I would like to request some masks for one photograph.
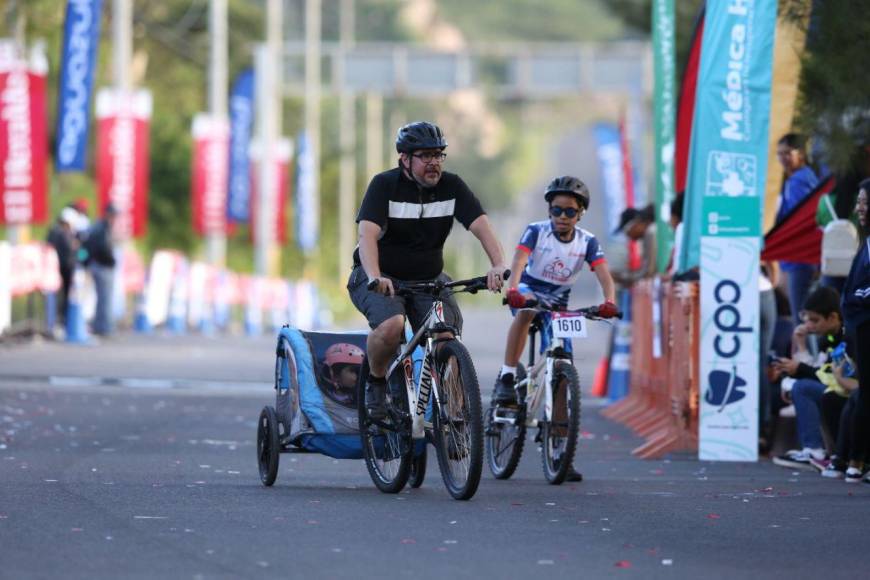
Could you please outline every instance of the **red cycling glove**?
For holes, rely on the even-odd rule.
[[[526,304],[526,297],[521,294],[517,288],[511,288],[507,290],[506,298],[508,305],[514,308],[523,308]]]
[[[617,306],[612,302],[608,301],[598,306],[598,315],[602,318],[609,318],[616,317],[619,313]]]

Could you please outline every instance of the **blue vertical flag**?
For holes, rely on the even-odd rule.
[[[299,248],[308,253],[316,247],[318,236],[318,219],[314,189],[315,174],[311,152],[307,135],[304,131],[299,134],[298,142],[297,173],[298,178],[297,191],[297,236]]]
[[[623,160],[618,127],[611,123],[600,123],[595,125],[594,131],[597,147],[597,154],[601,171],[603,189],[606,200],[604,206],[606,210],[607,233],[610,237],[619,224],[620,215],[626,206],[625,186],[623,168]]]
[[[57,137],[56,167],[58,171],[84,171],[87,154],[90,100],[94,80],[101,16],[102,0],[68,0],[67,5],[60,77]]]
[[[249,68],[240,73],[233,86],[229,102],[230,124],[231,122],[229,184],[227,212],[228,221],[238,223],[247,223],[250,219],[250,168],[249,149],[254,119],[254,95],[255,79],[253,69]]]

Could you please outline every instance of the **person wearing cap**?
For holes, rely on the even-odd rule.
[[[112,331],[112,302],[114,269],[116,262],[114,254],[113,233],[113,227],[117,214],[116,208],[110,203],[105,206],[103,218],[99,220],[91,226],[83,243],[87,254],[86,263],[93,278],[97,295],[97,303],[92,328],[94,334],[107,337]]]
[[[59,214],[54,225],[49,230],[46,240],[55,250],[57,254],[61,285],[58,295],[58,319],[61,323],[65,323],[68,302],[68,298],[77,259],[78,243],[74,230],[74,225],[78,218],[77,212],[71,208],[66,207]]]
[[[323,390],[329,398],[344,406],[355,408],[357,403],[356,388],[359,374],[364,355],[362,349],[350,343],[337,343],[330,346],[324,353],[323,369],[321,375],[323,379]]]
[[[403,126],[398,131],[395,144],[399,158],[397,167],[374,176],[369,185],[356,218],[359,238],[353,257],[354,264],[347,286],[352,303],[367,319],[372,330],[367,339],[367,352],[370,369],[365,392],[365,406],[370,416],[376,420],[385,417],[386,375],[388,362],[402,340],[406,315],[413,328],[418,329],[434,299],[430,296],[400,297],[395,295],[393,281],[450,280],[444,272],[443,247],[456,219],[479,240],[492,265],[487,275],[487,286],[492,291],[500,291],[505,268],[502,248],[478,199],[459,176],[443,170],[447,142],[440,128],[432,123],[419,121]],[[441,295],[446,323],[461,332],[462,316],[455,300],[448,292]]]
[[[641,267],[636,270],[627,269],[623,272],[614,272],[613,277],[616,281],[625,286],[629,286],[642,279],[655,276],[657,269],[657,250],[655,217],[653,206],[650,204],[643,208],[626,208],[621,214],[618,227],[614,230],[614,234],[623,233],[630,239],[634,241],[641,241],[642,260]]]

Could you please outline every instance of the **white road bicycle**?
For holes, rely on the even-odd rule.
[[[497,479],[509,479],[519,464],[525,442],[527,428],[539,428],[535,439],[541,446],[543,472],[547,481],[555,485],[563,483],[572,466],[580,428],[581,394],[579,377],[572,360],[570,339],[586,337],[586,320],[608,321],[598,316],[598,306],[572,310],[555,311],[530,299],[525,308],[538,311],[529,330],[528,370],[519,363],[516,380],[517,404],[492,404],[487,411],[485,421],[486,451],[489,468]],[[541,336],[540,358],[536,361],[536,339]]]
[[[429,440],[434,445],[443,481],[453,499],[468,500],[475,494],[481,477],[483,458],[483,432],[480,393],[477,376],[469,353],[461,342],[458,330],[445,323],[441,293],[455,294],[462,292],[474,293],[487,287],[485,276],[466,280],[447,282],[440,281],[394,284],[397,295],[429,294],[435,298],[423,324],[409,340],[400,346],[387,371],[387,416],[381,421],[369,417],[365,407],[365,382],[369,372],[368,358],[363,361],[358,388],[359,423],[366,466],[376,487],[386,493],[399,493],[411,477],[414,488],[419,485],[425,472],[426,453],[414,455],[415,448]],[[422,364],[418,373],[414,371],[415,349],[422,348]]]

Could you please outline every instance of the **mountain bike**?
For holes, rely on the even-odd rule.
[[[557,310],[530,299],[525,308],[538,311],[529,329],[528,370],[520,363],[517,370],[516,382],[517,404],[491,404],[486,414],[485,425],[487,463],[496,479],[509,479],[519,464],[525,442],[527,428],[538,427],[535,441],[541,444],[543,472],[547,481],[555,485],[563,483],[572,466],[580,428],[581,396],[579,376],[573,364],[571,338],[586,338],[586,320],[610,322],[598,316],[598,306],[569,310]],[[540,358],[535,361],[537,336],[541,337]]]
[[[468,500],[475,494],[480,481],[483,459],[483,432],[479,383],[470,355],[460,340],[460,333],[444,321],[442,295],[465,292],[473,294],[487,287],[486,277],[448,282],[438,280],[412,283],[393,283],[397,296],[430,295],[435,299],[421,327],[399,347],[387,370],[387,415],[382,421],[370,418],[364,404],[366,379],[369,374],[368,358],[363,360],[358,387],[359,424],[366,467],[376,487],[384,493],[397,493],[403,489],[414,470],[414,484],[421,481],[425,468],[413,452],[416,442],[429,440],[433,443],[444,484],[453,499]],[[415,372],[415,358],[422,362],[419,372]],[[510,275],[505,271],[504,280]]]

